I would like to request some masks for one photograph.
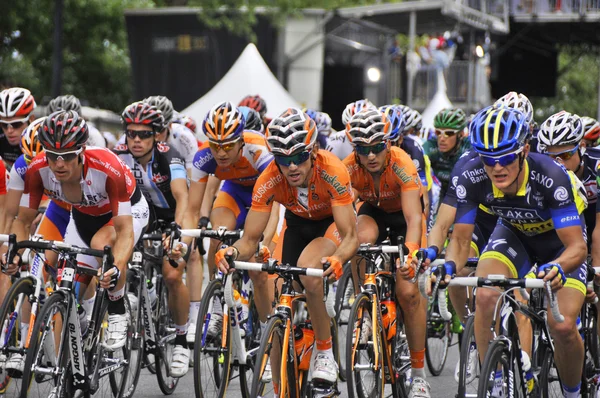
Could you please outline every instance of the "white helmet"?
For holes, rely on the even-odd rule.
[[[579,144],[583,137],[584,133],[582,122],[579,116],[565,111],[561,111],[549,117],[541,126],[538,135],[539,144],[546,146],[556,146],[572,144]]]
[[[27,117],[32,113],[36,106],[35,101],[30,91],[26,89],[18,87],[6,89],[0,92],[0,117],[10,118],[13,117]]]
[[[527,123],[531,124],[533,121],[533,109],[532,105],[530,101],[524,94],[512,91],[497,100],[493,105],[495,108],[503,106],[509,108],[516,109],[522,112],[525,116]]]
[[[353,116],[361,111],[365,109],[373,110],[377,110],[377,107],[367,99],[359,100],[348,104],[344,110],[342,116],[342,120],[344,127],[345,127]]]

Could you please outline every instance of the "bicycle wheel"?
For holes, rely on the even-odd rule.
[[[168,306],[168,291],[163,279],[161,277],[157,279],[157,313],[156,326],[157,346],[155,354],[155,362],[157,381],[162,392],[166,395],[171,395],[177,387],[179,379],[170,376],[170,369],[175,338],[175,331]]]
[[[355,298],[354,284],[352,277],[351,267],[349,266],[344,269],[344,272],[337,285],[335,307],[337,309],[336,316],[336,320],[338,329],[339,351],[339,363],[338,361],[340,379],[346,382],[346,337],[348,333],[348,320],[351,308]]]
[[[59,397],[67,394],[67,369],[70,369],[69,356],[66,345],[62,344],[67,338],[62,334],[67,332],[63,327],[68,318],[67,307],[67,299],[63,293],[59,291],[51,295],[46,301],[39,312],[33,327],[30,345],[26,356],[20,398],[26,398],[30,395],[32,396],[47,397],[54,393]],[[34,367],[56,371],[57,376],[33,372]]]
[[[542,359],[539,383],[541,391],[541,396],[544,398],[555,398],[563,397],[563,392],[562,387],[556,366],[555,365],[553,351],[545,344],[540,346],[541,351],[539,354]],[[596,396],[589,396],[592,397]]]
[[[269,321],[264,332],[256,358],[251,393],[251,397],[260,397],[273,396],[274,392],[272,380],[275,374],[279,368],[270,362],[272,358],[277,358],[277,364],[282,360],[290,361],[296,359],[289,356],[296,354],[288,351],[288,356],[287,358],[282,358],[282,343],[284,340],[284,334],[289,332],[289,338],[293,339],[293,332],[287,330],[283,319],[278,316],[273,316]],[[295,397],[296,381],[296,376],[292,366],[286,366],[287,374],[278,376],[280,387],[280,393],[283,389],[283,383],[285,383],[285,395],[279,394],[280,398],[291,398]],[[293,340],[289,346],[294,347]]]
[[[29,322],[29,319],[21,319],[23,304],[30,295],[34,294],[35,285],[33,278],[20,278],[13,283],[7,293],[0,309],[0,322],[2,333],[0,337],[0,355],[4,364],[0,369],[0,393],[4,396],[20,396],[22,371],[18,370],[10,370],[5,368],[6,362],[9,358],[18,359],[20,356],[24,362],[25,358],[20,354],[16,354],[14,350],[22,346],[26,337],[21,335],[21,325],[22,321]]]
[[[130,322],[130,328],[128,332],[131,336],[131,346],[128,377],[123,392],[123,398],[128,398],[132,397],[136,389],[145,355],[144,332],[144,328],[142,322],[142,300],[139,299],[135,308],[129,300],[126,301],[131,315]],[[135,290],[137,297],[142,297],[142,289],[139,285]]]
[[[516,389],[518,384],[517,380],[521,377],[518,373],[518,368],[511,362],[509,349],[507,343],[501,340],[494,340],[489,346],[482,368],[481,375],[479,382],[478,397],[500,396],[504,397],[508,396],[508,391],[513,391],[517,396],[521,396],[520,391]],[[513,382],[513,387],[508,384]]]
[[[406,336],[404,323],[397,322],[396,335],[392,341],[392,359],[393,369],[395,373],[395,382],[392,387],[394,396],[404,398],[408,398],[411,374],[411,368],[410,353]]]
[[[229,348],[230,336],[228,327],[225,336],[221,333],[209,334],[209,322],[214,315],[214,306],[223,305],[223,288],[221,280],[215,279],[208,284],[202,297],[196,327],[196,338],[199,344],[194,344],[194,387],[197,398],[205,398],[223,396],[226,390],[230,374],[230,355]]]
[[[430,299],[427,314],[427,325],[426,348],[425,353],[427,365],[430,372],[433,376],[439,376],[443,370],[448,354],[448,350],[452,340],[452,333],[450,327],[450,321],[445,321],[440,314],[437,299]]]
[[[595,305],[585,304],[583,305],[587,306],[587,311],[582,311],[583,316],[581,318],[585,332],[585,347],[584,376],[582,380],[582,396],[596,397],[599,391],[596,382],[598,375],[598,371],[600,368],[600,358],[597,321],[597,310]]]
[[[460,348],[459,368],[458,379],[458,391],[457,398],[477,397],[477,390],[479,382],[478,378],[479,374],[479,357],[476,347],[474,331],[474,315],[468,316],[468,318],[462,334],[462,340]]]
[[[355,298],[347,324],[354,330],[346,336],[346,375],[349,397],[368,398],[383,397],[385,380],[384,373],[384,357],[383,344],[379,330],[380,324],[377,314],[372,314],[372,299],[365,293],[361,293]],[[378,333],[377,344],[374,344],[373,333]],[[375,358],[376,351],[379,355]]]
[[[253,300],[253,294],[250,294],[249,301],[249,317],[246,324],[246,335],[244,340],[247,353],[246,365],[240,365],[238,368],[240,379],[240,386],[243,398],[251,398],[251,390],[256,356],[256,352],[260,344],[259,336],[260,324],[258,313]]]
[[[101,348],[97,351],[101,354],[102,361],[98,370],[107,369],[111,366],[121,365],[109,373],[110,389],[106,388],[99,390],[102,396],[111,396],[121,398],[127,393],[132,396],[135,390],[139,376],[139,369],[137,363],[139,363],[139,357],[133,358],[133,343],[134,327],[132,310],[127,294],[124,297],[125,308],[129,318],[126,343],[122,349],[112,352],[108,352]],[[107,322],[103,322],[103,327],[102,332],[106,332]],[[140,352],[136,349],[136,355]],[[137,372],[137,378],[134,373]]]

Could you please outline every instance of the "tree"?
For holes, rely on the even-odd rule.
[[[131,100],[130,66],[124,16],[124,10],[128,8],[154,7],[153,0],[64,0],[63,65],[63,81],[62,92],[72,94],[93,106],[119,111]],[[3,11],[0,15],[0,53],[0,80],[3,86],[20,86],[29,88],[39,102],[51,93],[53,15],[54,9],[54,0],[30,0],[26,2],[12,1],[3,5]]]

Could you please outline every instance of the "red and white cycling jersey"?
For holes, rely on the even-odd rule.
[[[70,202],[64,194],[61,183],[56,178],[49,166],[44,153],[38,154],[31,162],[25,176],[25,188],[19,205],[37,210],[43,195],[72,204],[74,208],[83,213],[93,216],[99,216],[111,213],[113,217],[121,215],[131,215],[131,204],[139,201],[141,194],[136,188],[135,180],[131,171],[128,167],[116,154],[105,148],[88,147],[82,154],[83,164],[83,171],[81,179],[82,199],[77,203]]]
[[[3,195],[7,193],[7,187],[8,183],[9,175],[1,157],[0,158],[0,195]]]

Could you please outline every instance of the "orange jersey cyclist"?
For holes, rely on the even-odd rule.
[[[425,221],[421,203],[421,184],[416,167],[408,154],[401,149],[390,144],[397,139],[399,132],[398,124],[389,116],[376,110],[364,110],[352,116],[346,127],[348,139],[355,149],[344,161],[350,175],[352,187],[363,202],[358,212],[358,235],[360,243],[379,243],[388,238],[388,228],[393,242],[397,236],[404,236],[408,253],[413,253],[420,248]],[[424,361],[426,329],[426,300],[421,298],[416,285],[408,280],[411,276],[407,267],[397,272],[396,295],[405,315],[407,334],[411,358],[413,382],[411,389],[421,397],[429,397],[429,386],[425,380]],[[353,266],[354,280],[358,280],[355,266]],[[364,274],[364,269],[359,273]]]
[[[267,225],[273,201],[281,203],[286,209],[286,226],[278,243],[277,251],[281,253],[282,262],[302,267],[321,268],[328,261],[331,265],[325,274],[338,279],[342,273],[342,265],[352,257],[358,246],[355,212],[349,174],[341,161],[329,152],[318,149],[316,124],[312,119],[298,109],[288,109],[269,124],[266,135],[267,143],[274,159],[260,176],[254,188],[252,204],[245,223],[244,236],[231,247],[219,251],[216,256],[217,265],[225,273],[229,267],[223,256],[228,254],[239,260],[247,260],[252,257],[261,236]],[[332,343],[330,331],[330,321],[323,300],[323,280],[318,278],[300,277],[307,294],[307,303],[315,332],[317,349],[312,376],[316,379],[331,383],[337,381],[338,369],[332,351]],[[263,322],[270,311],[273,297],[255,289],[255,301]],[[278,385],[277,375],[273,374],[274,384]]]

